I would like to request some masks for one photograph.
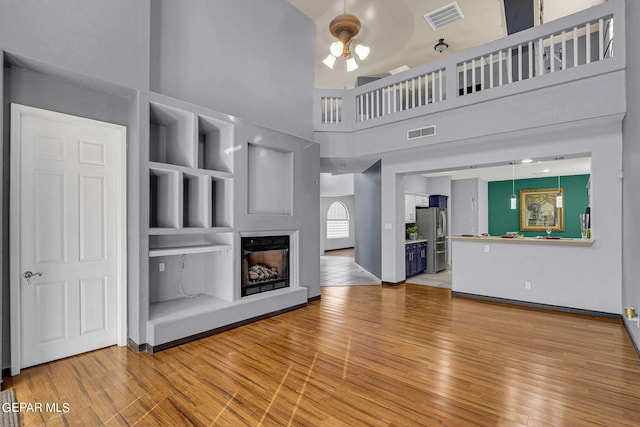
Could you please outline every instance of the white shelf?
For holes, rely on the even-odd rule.
[[[170,247],[162,248],[155,248],[149,250],[149,257],[154,257],[175,255],[190,254],[201,253],[214,252],[233,249],[230,245],[195,245],[193,246]]]
[[[231,306],[233,303],[204,294],[191,298],[182,298],[159,302],[150,304],[149,311],[149,321],[153,323],[160,323],[183,318]]]
[[[200,228],[195,227],[191,228],[149,228],[149,235],[168,235],[207,234],[231,232],[233,231],[233,227],[222,227]]]
[[[199,174],[221,179],[228,179],[233,178],[233,173],[215,170],[197,168],[193,168],[176,165],[167,163],[155,162],[150,161],[148,166],[152,169],[168,171],[173,171],[186,173],[191,174]]]

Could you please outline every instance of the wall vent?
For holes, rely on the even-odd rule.
[[[410,140],[425,137],[434,136],[436,133],[436,127],[437,126],[433,125],[428,127],[416,129],[412,129],[407,131],[407,140]]]
[[[428,13],[424,15],[424,17],[434,31],[449,24],[453,22],[464,18],[461,10],[457,2],[454,2]]]

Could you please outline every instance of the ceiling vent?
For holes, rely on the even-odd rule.
[[[454,2],[428,13],[424,15],[424,17],[434,31],[449,24],[453,22],[464,18],[461,10],[457,2]]]
[[[407,133],[407,140],[411,140],[424,137],[434,136],[436,133],[436,127],[437,126],[433,125],[428,127],[416,129],[408,130]]]

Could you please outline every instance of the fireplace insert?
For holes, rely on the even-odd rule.
[[[290,287],[289,274],[289,236],[258,236],[256,237],[241,237],[242,268],[241,275],[241,297],[278,289]]]

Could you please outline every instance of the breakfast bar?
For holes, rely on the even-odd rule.
[[[591,239],[546,237],[524,237],[452,236],[452,290],[454,294],[501,300],[581,311],[612,313],[617,311],[616,301],[607,290],[611,280],[602,266],[608,260],[604,260],[597,250],[597,242]]]

